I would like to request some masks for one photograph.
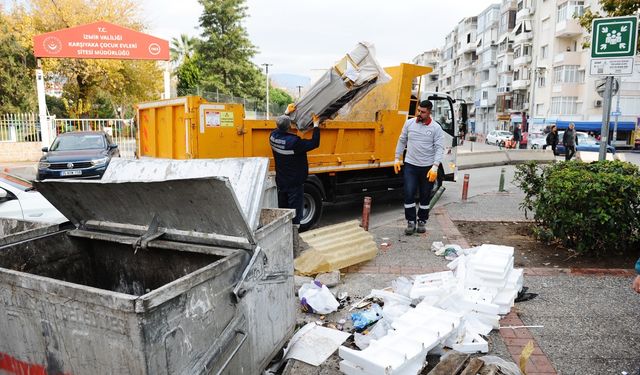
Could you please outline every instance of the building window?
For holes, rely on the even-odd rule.
[[[578,108],[577,97],[552,97],[551,108],[551,113],[555,115],[572,115],[578,113]]]
[[[578,1],[572,0],[562,4],[558,6],[557,11],[557,17],[556,22],[559,23],[571,18],[582,16],[584,13],[584,1]]]
[[[488,99],[488,91],[482,91],[482,99],[484,100]]]
[[[544,113],[544,104],[536,104],[535,113],[536,114],[540,114]]]
[[[537,80],[538,82],[538,87],[545,87],[546,85],[546,77],[542,74],[540,75],[539,75]]]
[[[548,49],[549,51],[548,45],[546,45],[541,47],[541,57],[542,59],[546,59],[548,56]]]
[[[584,82],[584,70],[580,70],[580,65],[566,65],[564,66],[554,67],[554,83],[575,83],[580,84]]]

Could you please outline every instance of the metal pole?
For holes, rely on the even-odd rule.
[[[617,131],[618,121],[620,110],[620,100],[621,84],[619,84],[618,87],[616,110],[616,111],[613,134],[611,141],[611,145],[615,147],[615,143],[617,139]]]
[[[35,71],[36,78],[37,94],[39,113],[39,117],[41,137],[42,146],[46,147],[50,146],[52,139],[50,126],[48,122],[47,110],[45,93],[44,76],[39,58],[37,62],[38,67]],[[37,138],[37,132],[36,135]]]
[[[463,183],[462,197],[462,201],[467,201],[468,194],[469,178],[469,174],[465,174],[464,176]]]
[[[266,76],[266,119],[269,120],[269,66],[271,66],[274,64],[264,63],[261,65],[265,66]]]
[[[499,192],[504,192],[505,174],[506,170],[505,168],[501,168],[501,173],[499,181]]]
[[[369,222],[371,206],[371,197],[367,196],[364,199],[362,217],[362,225],[361,223],[362,228],[366,231],[368,231],[369,227]]]
[[[298,99],[300,99],[301,95],[301,88],[304,86],[299,85],[297,86],[298,90]]]
[[[599,161],[606,160],[606,147],[608,143],[609,129],[609,124],[611,108],[611,98],[613,82],[613,76],[606,76],[605,89],[603,96],[603,113],[602,120],[601,135],[599,155]]]

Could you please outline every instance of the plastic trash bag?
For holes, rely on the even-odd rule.
[[[353,322],[353,326],[356,331],[360,332],[373,323],[379,320],[382,316],[382,308],[377,304],[373,304],[370,309],[364,311],[351,314],[351,318]]]
[[[506,375],[523,375],[519,368],[515,363],[507,361],[499,357],[495,356],[483,356],[478,358],[483,361],[487,365],[495,364],[500,370],[500,373]]]
[[[410,292],[413,285],[413,284],[410,280],[405,277],[399,277],[395,280],[393,280],[391,284],[393,289],[395,293],[408,297],[410,296]]]
[[[302,308],[306,311],[321,314],[327,314],[336,311],[340,305],[328,288],[319,281],[315,281],[309,283],[303,284],[299,290],[298,294],[301,302]]]
[[[378,340],[387,335],[389,331],[393,329],[390,323],[386,319],[382,318],[371,328],[367,334],[354,333],[354,340],[357,347],[362,350],[366,349],[370,344],[371,340]]]

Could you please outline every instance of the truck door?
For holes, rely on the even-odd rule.
[[[444,143],[445,149],[442,165],[444,176],[444,180],[449,181],[455,181],[455,174],[457,170],[456,160],[457,148],[457,130],[455,124],[454,111],[453,104],[454,100],[445,96],[436,96],[428,96],[428,99],[432,101],[433,105],[432,118],[437,121],[445,132],[445,139]]]

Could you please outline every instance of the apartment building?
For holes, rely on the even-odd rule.
[[[418,85],[413,89],[422,92],[435,92],[439,91],[439,67],[441,59],[441,51],[438,49],[433,49],[422,53],[412,59],[413,64],[432,67],[433,71],[425,77],[416,80],[413,84]]]
[[[596,92],[596,82],[602,77],[589,75],[590,58],[589,35],[579,24],[575,17],[584,14],[586,9],[599,10],[598,0],[503,0],[498,4],[491,5],[476,16],[464,18],[447,34],[438,65],[437,89],[469,103],[469,132],[486,133],[494,129],[511,129],[525,120],[530,131],[540,131],[547,125],[556,124],[561,130],[573,121],[578,130],[599,132],[602,120],[602,99]],[[640,60],[637,56],[633,76],[618,78],[620,85],[619,94],[613,99],[612,112],[619,113],[616,146],[633,145],[634,131],[640,115]],[[612,116],[612,124],[617,120]]]
[[[602,99],[595,90],[596,82],[601,77],[589,75],[590,48],[585,46],[584,42],[589,42],[590,36],[579,24],[575,17],[581,15],[589,8],[595,11],[599,10],[598,0],[572,0],[564,1],[538,0],[534,29],[539,30],[535,32],[533,56],[534,62],[532,70],[534,78],[530,88],[533,94],[531,112],[537,123],[556,124],[561,129],[566,128],[569,122],[574,122],[578,130],[600,132],[602,119]],[[618,131],[615,145],[620,146],[632,144],[631,136],[640,115],[640,73],[638,63],[637,57],[633,76],[619,78],[620,86],[619,95],[613,98],[612,111],[622,113],[618,118]],[[615,120],[612,116],[612,129]]]
[[[500,4],[493,4],[480,13],[477,17],[477,31],[476,50],[477,60],[475,75],[475,128],[472,132],[477,132],[485,134],[497,127],[496,107],[497,91],[497,62],[498,38],[500,15]]]
[[[513,76],[513,41],[512,32],[515,26],[517,9],[517,5],[516,0],[502,0],[500,7],[500,20],[498,29],[497,74],[498,75],[496,105],[496,128],[503,130],[509,129],[511,122],[511,113],[513,98],[512,88]]]

